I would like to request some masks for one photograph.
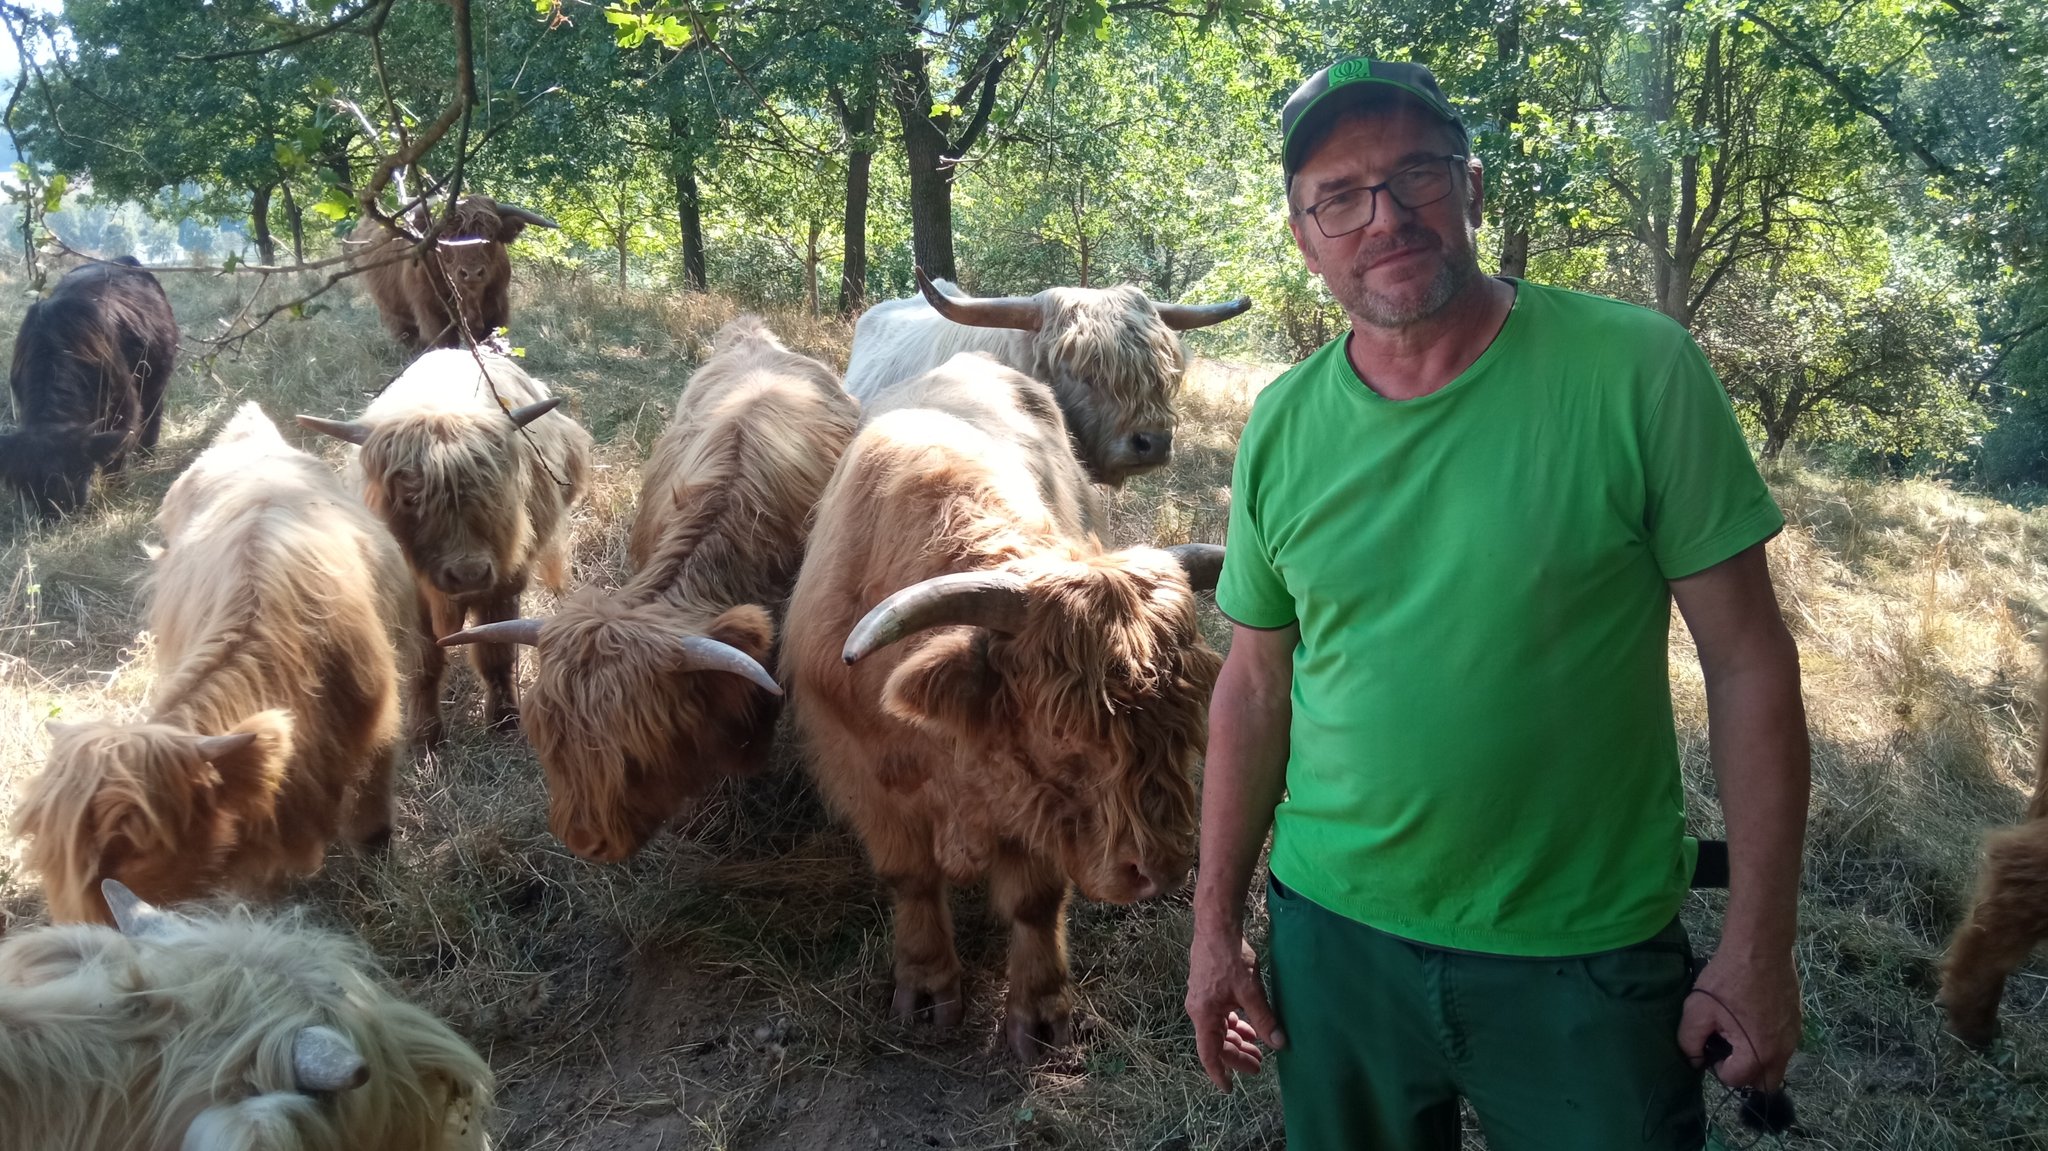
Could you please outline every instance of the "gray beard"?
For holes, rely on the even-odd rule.
[[[1326,280],[1329,289],[1350,316],[1371,326],[1384,329],[1402,329],[1427,319],[1441,311],[1479,272],[1475,254],[1476,230],[1468,223],[1461,228],[1458,242],[1438,249],[1441,259],[1435,275],[1420,295],[1390,296],[1367,287],[1363,270],[1345,276],[1339,281]],[[1417,240],[1437,249],[1436,235],[1419,229],[1404,229],[1375,250],[1359,253],[1360,264],[1368,266],[1381,255],[1405,247],[1417,246]]]

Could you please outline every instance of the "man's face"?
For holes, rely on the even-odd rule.
[[[1418,164],[1452,165],[1437,158],[1460,150],[1453,132],[1429,114],[1402,104],[1343,115],[1297,171],[1290,193],[1290,226],[1309,269],[1320,276],[1351,317],[1379,328],[1400,329],[1437,314],[1479,271],[1475,252],[1483,189],[1477,164],[1457,166],[1450,195],[1414,210],[1399,207],[1384,189],[1377,194],[1377,209],[1369,225],[1336,238],[1326,237],[1306,210],[1343,191],[1380,183]]]

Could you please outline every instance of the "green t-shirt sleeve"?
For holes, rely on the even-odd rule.
[[[1645,433],[1642,453],[1646,487],[1645,524],[1652,554],[1666,580],[1694,575],[1778,533],[1785,521],[1758,470],[1726,392],[1697,344],[1682,331],[1677,337],[1661,396],[1656,399]]]
[[[1253,444],[1253,423],[1248,422],[1234,463],[1224,565],[1215,594],[1218,610],[1236,623],[1253,628],[1272,629],[1285,627],[1297,621],[1294,602],[1274,565],[1273,556],[1258,523],[1256,503],[1258,453]]]

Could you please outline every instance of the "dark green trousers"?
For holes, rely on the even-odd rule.
[[[1699,1075],[1677,1047],[1676,1033],[1693,972],[1689,941],[1678,921],[1635,947],[1583,957],[1532,960],[1447,951],[1400,939],[1329,911],[1273,882],[1268,889],[1272,999],[1289,1046],[1277,1056],[1289,1151],[1456,1151],[1460,1142],[1459,1097],[1471,1101],[1492,1151],[1696,1151],[1706,1143]]]

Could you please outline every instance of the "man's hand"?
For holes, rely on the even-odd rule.
[[[1232,1072],[1253,1076],[1260,1072],[1264,1059],[1258,1043],[1262,1039],[1275,1050],[1285,1047],[1285,1038],[1269,1005],[1258,973],[1256,954],[1240,932],[1198,931],[1191,950],[1189,986],[1185,1006],[1194,1026],[1200,1062],[1214,1084],[1225,1093],[1232,1089]]]
[[[1733,1050],[1713,1071],[1729,1087],[1753,1086],[1775,1091],[1782,1086],[1789,1061],[1801,1038],[1801,1010],[1797,975],[1789,955],[1762,961],[1718,953],[1701,973],[1685,1003],[1678,1035],[1679,1047],[1696,1066],[1705,1064],[1704,1050],[1709,1036],[1719,1033]]]

